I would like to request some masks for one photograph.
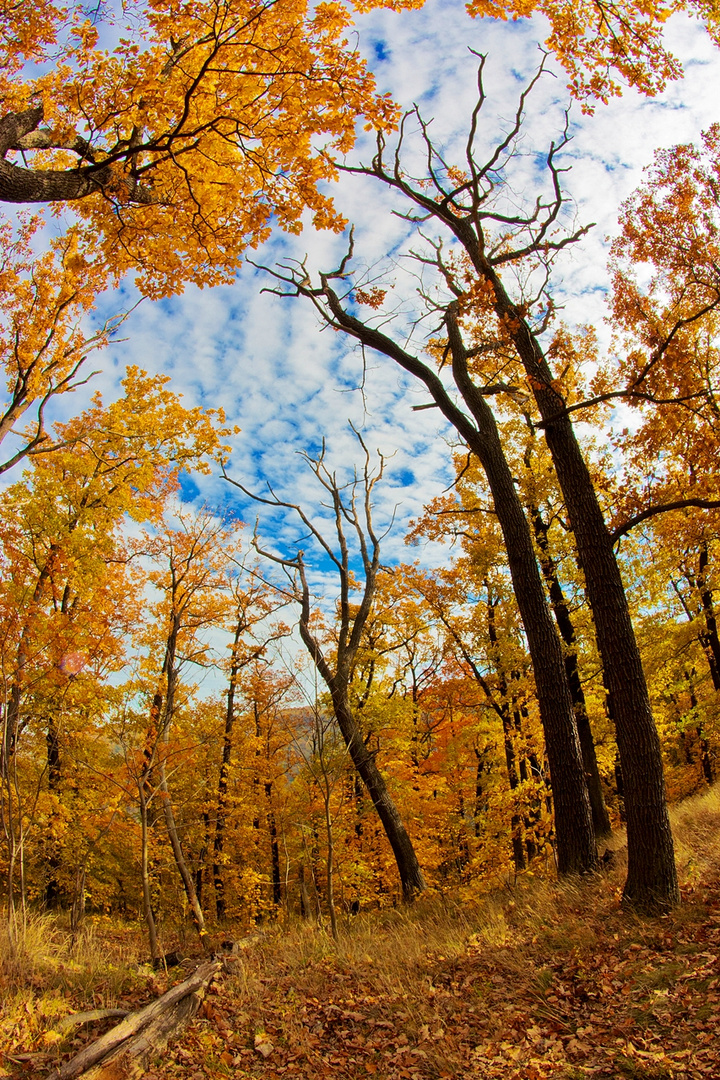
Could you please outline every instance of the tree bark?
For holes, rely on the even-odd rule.
[[[473,237],[468,250],[481,277],[493,286],[497,316],[508,329],[525,370],[543,421],[547,444],[550,450],[575,537],[580,565],[585,578],[588,599],[594,616],[598,646],[603,663],[624,779],[628,845],[628,875],[623,894],[625,901],[647,911],[666,910],[680,901],[672,836],[668,814],[660,742],[652,714],[647,686],[619,567],[591,477],[565,409],[565,403],[538,342],[530,330],[522,311],[511,301],[494,267],[485,259]]]
[[[529,511],[540,553],[540,564],[548,589],[552,608],[561,637],[566,647],[565,663],[573,704],[590,799],[595,834],[598,839],[611,836],[611,825],[603,793],[596,753],[577,661],[577,643],[574,627],[557,572],[555,562],[550,552],[547,526],[538,507],[530,505]]]
[[[7,113],[0,121],[0,202],[19,203],[40,203],[58,201],[76,201],[94,193],[119,194],[132,201],[146,204],[152,201],[151,191],[143,188],[129,175],[122,172],[122,166],[99,162],[63,170],[33,169],[18,166],[7,161],[6,156],[11,150],[50,149],[69,149],[81,153],[87,149],[83,139],[77,138],[67,145],[60,146],[49,131],[37,129],[43,117],[43,106],[36,106],[18,113]],[[119,158],[127,157],[128,151],[123,151]]]

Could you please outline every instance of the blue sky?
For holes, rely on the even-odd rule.
[[[363,374],[360,354],[333,332],[321,331],[311,307],[299,300],[283,300],[260,291],[268,283],[259,271],[246,265],[234,285],[205,291],[189,287],[183,296],[157,303],[143,302],[123,327],[125,340],[91,362],[103,370],[88,390],[99,389],[108,400],[116,395],[126,363],[166,373],[188,404],[223,405],[230,420],[242,428],[234,443],[231,474],[256,491],[269,481],[283,498],[312,507],[318,492],[298,451],[316,452],[324,436],[330,463],[347,474],[359,457],[349,421],[362,428],[369,445],[393,456],[383,488],[378,489],[377,522],[388,521],[397,506],[395,526],[385,545],[388,561],[409,557],[402,543],[407,521],[450,482],[450,431],[439,423],[437,411],[413,412],[411,406],[428,398],[386,359],[368,356],[363,394],[357,390]],[[571,323],[595,322],[606,337],[603,302],[606,280],[607,237],[613,234],[620,202],[635,188],[655,148],[693,139],[717,117],[714,101],[720,98],[720,55],[698,25],[677,16],[668,25],[668,39],[685,64],[686,78],[652,101],[631,92],[587,118],[577,106],[571,110],[573,141],[565,156],[573,171],[565,178],[580,222],[597,221],[593,234],[558,262],[555,293],[565,306],[563,317]],[[460,0],[430,0],[422,10],[397,13],[382,10],[356,19],[358,39],[381,88],[406,108],[417,103],[450,160],[459,160],[476,89],[476,61],[469,48],[488,54],[484,135],[490,144],[514,114],[517,96],[539,63],[538,43],[547,32],[542,20],[500,23],[469,19]],[[415,282],[402,255],[408,245],[408,224],[392,214],[392,199],[368,180],[345,176],[337,186],[336,203],[355,225],[357,261],[392,274],[398,295],[410,309],[415,302]],[[561,128],[567,100],[564,75],[552,66],[531,100],[516,184],[528,195],[535,191],[538,158]],[[254,258],[264,263],[307,256],[310,268],[325,269],[337,264],[347,238],[307,230],[299,237],[276,235]],[[187,497],[217,505],[239,495],[216,475],[186,486]],[[101,317],[131,305],[135,298],[131,284],[101,300]],[[295,523],[275,521],[269,528],[278,543],[297,539]],[[363,135],[353,159],[368,161],[373,149]],[[77,413],[84,403],[79,394],[61,404]],[[443,557],[439,548],[423,553],[430,563]],[[254,521],[255,509],[242,505],[244,520]]]

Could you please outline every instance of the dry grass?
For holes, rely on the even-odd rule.
[[[103,993],[111,995],[121,991],[126,971],[137,965],[142,939],[139,932],[133,933],[129,926],[119,931],[107,920],[87,921],[76,936],[70,933],[63,918],[50,914],[16,913],[5,921],[0,932],[0,979],[4,985],[19,990],[30,986],[61,990],[66,993],[97,993],[97,986],[104,985]]]
[[[671,818],[675,842],[679,876],[684,886],[691,886],[700,880],[713,880],[720,877],[720,783],[716,783],[711,789],[687,799],[672,808]]]
[[[570,964],[585,972],[611,952],[625,965],[635,995],[664,993],[709,945],[696,943],[693,934],[715,902],[720,871],[720,786],[675,807],[672,814],[680,878],[686,903],[666,919],[641,919],[619,903],[625,874],[624,837],[619,832],[611,842],[616,857],[611,869],[584,881],[560,882],[526,876],[472,903],[455,904],[446,898],[423,899],[410,908],[364,914],[342,921],[339,942],[313,924],[297,922],[272,928],[238,960],[236,976],[226,981],[213,1014],[197,1022],[173,1061],[165,1060],[158,1079],[192,1076],[193,1039],[202,1047],[202,1075],[223,1077],[228,1048],[236,1057],[232,1075],[273,1078],[275,1057],[265,1063],[253,1048],[257,1035],[269,1031],[279,1061],[319,1061],[318,1054],[354,1053],[372,1066],[371,1053],[384,1054],[382,1039],[401,1032],[409,1046],[417,1047],[418,1076],[457,1076],[465,1037],[493,1043],[492,1023],[499,1022],[509,988],[531,1018],[517,1023],[542,1025],[560,1007],[546,1005]],[[60,1015],[69,1011],[140,1003],[162,989],[139,961],[145,954],[141,929],[120,927],[108,920],[91,921],[75,941],[59,919],[35,915],[13,936],[0,934],[0,984],[5,998],[0,1015],[0,1048],[48,1053],[47,1033]],[[365,1049],[352,1050],[353,1032],[362,1028]],[[679,947],[669,943],[674,932],[687,943]],[[569,1067],[563,1076],[582,1076]],[[636,954],[646,966],[633,967]],[[464,1027],[453,1030],[460,1014]]]
[[[61,1039],[52,1029],[61,1017],[75,1011],[119,1006],[124,994],[132,993],[139,983],[138,947],[142,942],[141,935],[128,926],[120,930],[107,920],[88,922],[76,936],[72,935],[63,919],[50,914],[31,913],[24,916],[18,914],[4,921],[0,933],[0,1054],[10,1066],[20,1064],[23,1069],[37,1059],[41,1060]],[[143,997],[147,992],[145,977],[142,987]]]

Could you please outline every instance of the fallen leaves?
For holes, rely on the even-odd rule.
[[[391,935],[375,927],[375,964],[369,968],[349,936],[345,950],[317,939],[316,953],[293,955],[283,934],[244,954],[241,971],[220,983],[194,1023],[145,1080],[223,1080],[325,1080],[442,1080],[582,1080],[586,1078],[650,1080],[716,1080],[720,1073],[717,1033],[720,1019],[720,881],[692,894],[674,915],[642,922],[620,910],[611,892],[595,882],[582,887],[582,904],[569,911],[559,890],[556,911],[537,917],[530,892],[505,908],[507,931],[502,944],[489,944],[462,919],[463,944],[450,950],[425,945],[422,921],[407,924],[407,934],[417,936],[405,949],[391,953]],[[59,1048],[49,1048],[40,1035],[4,1061],[10,1077],[43,1078]]]

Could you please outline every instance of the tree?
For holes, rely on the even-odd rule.
[[[7,378],[7,393],[0,410],[0,444],[14,435],[16,443],[0,466],[0,475],[28,457],[49,452],[58,447],[45,430],[45,413],[49,402],[57,396],[77,390],[91,378],[81,370],[88,354],[106,346],[124,320],[124,316],[109,320],[94,334],[87,336],[81,329],[80,320],[92,307],[104,280],[94,264],[79,253],[77,234],[72,230],[51,245],[51,250],[38,259],[33,254],[29,243],[37,226],[37,218],[22,219],[16,231],[7,223],[0,225],[0,363]],[[33,410],[33,424],[21,432],[17,425]]]
[[[255,575],[247,585],[242,572],[229,582],[234,603],[234,625],[229,665],[221,760],[218,776],[213,843],[213,879],[217,919],[222,919],[226,914],[225,885],[223,869],[228,793],[237,705],[236,699],[241,686],[242,675],[246,668],[255,668],[266,652],[269,644],[289,634],[288,628],[282,625],[263,626],[272,613],[288,602],[283,598],[273,601],[271,592]],[[263,630],[259,639],[255,631],[256,627]],[[252,683],[261,682],[256,674]],[[282,694],[288,689],[283,685]]]
[[[472,15],[514,19],[530,17],[537,11],[549,21],[551,31],[545,43],[550,52],[556,56],[570,77],[569,88],[587,111],[592,111],[596,100],[604,102],[621,93],[619,79],[650,96],[662,91],[668,81],[682,77],[682,67],[666,46],[665,29],[668,18],[679,10],[703,21],[712,39],[718,43],[718,20],[714,8],[703,0],[675,3],[664,0],[650,4],[638,4],[622,0],[615,0],[599,5],[589,0],[540,0],[528,3],[523,0],[470,0],[467,7]]]
[[[121,663],[121,638],[130,629],[136,610],[121,589],[129,579],[126,565],[129,555],[119,536],[126,518],[155,521],[166,497],[175,490],[178,468],[192,466],[207,470],[207,458],[224,454],[219,414],[185,407],[166,387],[167,379],[130,369],[124,381],[125,397],[105,407],[97,394],[90,408],[69,423],[56,426],[52,437],[59,445],[54,453],[35,457],[32,475],[4,492],[2,544],[4,557],[2,651],[3,684],[2,741],[0,748],[3,812],[12,817],[14,803],[22,795],[17,786],[16,755],[27,728],[32,737],[37,721],[45,723],[47,783],[60,792],[62,739],[59,713],[68,706],[82,713],[83,686],[89,711],[92,698],[85,683],[91,671]],[[13,848],[16,834],[6,816],[8,844]],[[98,709],[109,691],[97,687]],[[46,779],[41,775],[37,782],[41,791]]]
[[[319,634],[313,625],[309,586],[303,552],[299,551],[295,559],[283,558],[261,549],[256,540],[256,548],[260,554],[283,567],[291,582],[291,594],[300,607],[300,635],[320,675],[328,687],[335,716],[352,761],[373,802],[395,856],[405,900],[410,901],[425,888],[425,881],[411,840],[373,755],[369,752],[349,698],[349,684],[364,629],[372,606],[380,564],[380,538],[374,530],[372,515],[372,491],[384,472],[384,461],[381,455],[378,472],[373,474],[370,467],[370,456],[361,436],[357,436],[366,458],[362,474],[351,482],[349,498],[344,498],[336,476],[326,467],[324,446],[319,459],[305,458],[314,474],[330,498],[330,507],[337,540],[337,550],[330,544],[298,505],[281,501],[271,490],[269,499],[253,494],[236,481],[230,480],[246,494],[260,502],[294,511],[335,568],[340,579],[340,594],[336,640],[330,658]],[[359,606],[351,605],[351,594],[354,584],[346,525],[356,540],[364,580]],[[358,490],[362,504],[358,508]]]
[[[154,558],[160,567],[148,576],[162,595],[150,633],[160,647],[160,653],[152,658],[155,662],[155,688],[152,694],[143,750],[143,767],[139,785],[150,795],[156,786],[173,854],[197,931],[204,948],[209,948],[203,910],[184,849],[168,783],[168,768],[172,758],[171,733],[180,704],[180,673],[183,665],[202,663],[209,647],[201,638],[202,631],[227,617],[227,596],[223,595],[227,584],[224,572],[226,561],[237,541],[232,531],[207,511],[198,515],[179,514],[179,528],[164,525],[152,544]],[[163,658],[160,666],[157,662],[160,654]]]
[[[209,0],[190,6],[171,0],[151,4],[134,0],[114,15],[113,47],[104,48],[104,11],[93,21],[80,3],[65,10],[43,0],[32,18],[42,29],[34,39],[16,31],[16,8],[0,9],[0,44],[9,66],[0,86],[6,111],[0,122],[0,200],[18,203],[72,202],[83,249],[94,252],[112,277],[136,270],[142,290],[156,296],[180,290],[187,279],[208,285],[232,278],[243,250],[268,236],[271,221],[296,232],[304,209],[311,209],[316,227],[338,227],[341,221],[319,184],[335,175],[334,164],[314,143],[319,139],[343,154],[352,144],[358,115],[383,128],[395,115],[387,98],[376,95],[372,78],[356,50],[347,44],[348,12],[337,2],[309,9],[304,0],[252,4],[249,0]]]
[[[365,345],[385,355],[426,385],[435,403],[480,461],[485,472],[503,534],[514,589],[528,639],[551,770],[555,802],[559,871],[564,874],[588,871],[595,864],[596,852],[589,799],[562,650],[543,590],[529,527],[501,444],[493,412],[486,400],[487,390],[473,382],[470,365],[474,353],[466,345],[460,325],[461,307],[454,301],[441,313],[446,337],[439,347],[443,363],[450,358],[453,377],[470,416],[457,404],[438,374],[429,365],[394,339],[351,314],[348,294],[341,298],[330,283],[348,278],[347,266],[352,252],[352,238],[350,250],[337,271],[320,275],[320,284],[313,287],[306,264],[270,272],[287,287],[280,295],[302,295],[311,299],[324,321]],[[385,293],[359,290],[355,295],[375,306],[382,303]]]
[[[581,238],[587,228],[567,232],[558,226],[563,200],[557,156],[567,140],[567,131],[546,155],[550,192],[525,211],[505,202],[507,174],[522,125],[526,98],[536,79],[523,94],[510,131],[483,163],[476,155],[479,116],[485,100],[480,61],[479,96],[471,119],[464,171],[447,164],[432,143],[428,127],[416,111],[410,115],[419,123],[429,173],[416,180],[404,170],[401,157],[409,115],[388,161],[384,135],[378,135],[376,154],[370,166],[343,166],[349,172],[369,176],[401,195],[418,221],[442,226],[456,246],[446,255],[439,240],[419,261],[432,268],[450,300],[432,302],[433,310],[441,310],[448,338],[441,357],[452,359],[454,382],[476,419],[489,411],[487,396],[501,394],[510,402],[520,397],[524,406],[528,399],[522,384],[530,386],[566,505],[595,622],[625,781],[629,860],[625,900],[647,910],[667,908],[679,900],[672,836],[667,812],[660,745],[621,576],[592,477],[577,440],[568,411],[572,407],[562,381],[554,376],[539,337],[552,320],[554,308],[546,287],[554,253]],[[347,278],[347,258],[336,275],[322,275],[319,289],[305,285],[306,268],[290,282],[296,290],[313,298],[324,319],[393,359],[428,385],[434,400],[479,457],[478,437],[453,405],[436,375],[392,341],[351,314],[329,282]],[[501,276],[504,267],[512,267],[521,279],[517,296],[510,294]],[[509,471],[505,494],[499,499],[489,473],[497,512],[516,497]],[[553,669],[549,656],[543,663],[533,655],[536,681]],[[512,531],[502,524],[512,566]],[[528,554],[527,574],[536,573],[534,554]],[[385,294],[378,290],[369,299],[380,307]],[[516,535],[524,535],[526,520],[517,518]],[[533,621],[522,612],[528,636]]]

